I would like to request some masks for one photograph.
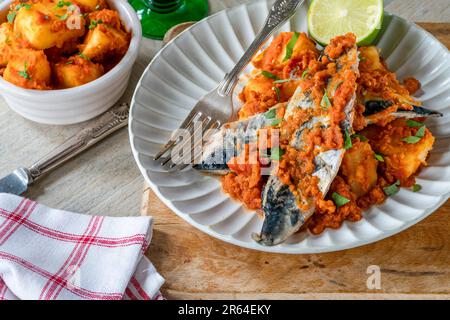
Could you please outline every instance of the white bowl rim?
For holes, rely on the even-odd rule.
[[[86,84],[77,87],[65,89],[44,90],[26,89],[15,85],[5,80],[0,75],[0,88],[6,91],[2,94],[8,94],[10,93],[24,97],[33,98],[46,98],[53,99],[64,96],[65,98],[69,94],[78,95],[86,91],[91,90],[101,89],[101,86],[105,84],[125,69],[127,65],[132,64],[138,54],[142,33],[140,22],[135,11],[127,1],[117,0],[105,0],[107,1],[124,8],[126,13],[129,17],[130,23],[129,29],[131,29],[132,35],[127,53],[122,58],[119,63],[105,74],[99,78]],[[0,3],[0,12],[5,11],[14,0],[5,0]]]

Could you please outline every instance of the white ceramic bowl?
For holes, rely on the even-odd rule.
[[[127,29],[132,32],[132,36],[129,48],[126,54],[114,68],[101,77],[87,84],[74,88],[59,90],[45,90],[47,91],[25,89],[10,83],[0,77],[0,92],[11,109],[28,119],[39,123],[61,125],[78,123],[92,118],[102,113],[115,104],[123,94],[127,86],[134,62],[137,58],[142,35],[140,22],[134,10],[125,0],[107,0],[110,7],[118,11],[122,21]],[[0,19],[4,22],[11,0],[7,0],[0,3]]]

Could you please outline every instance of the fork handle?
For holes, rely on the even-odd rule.
[[[269,12],[268,16],[263,27],[258,34],[255,39],[232,70],[227,74],[219,85],[217,93],[222,96],[228,96],[234,88],[238,80],[238,77],[241,72],[248,64],[252,58],[264,43],[278,28],[295,14],[297,7],[305,0],[276,0]]]

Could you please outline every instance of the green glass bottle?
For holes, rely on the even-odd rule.
[[[129,0],[129,2],[136,11],[141,21],[143,34],[147,37],[160,40],[164,37],[165,33],[173,26],[184,22],[202,20],[208,13],[208,4],[207,0]]]

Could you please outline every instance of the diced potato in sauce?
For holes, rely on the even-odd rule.
[[[41,90],[49,88],[51,81],[51,68],[46,56],[42,50],[26,49],[21,49],[16,51],[9,61],[3,75],[4,79],[16,85],[29,89],[37,89]]]
[[[95,63],[90,61],[84,58],[77,55],[70,58],[66,61],[58,62],[60,63],[55,64],[54,69],[56,80],[57,87],[62,89],[67,88],[77,87],[90,82],[102,76],[104,72],[103,65]]]
[[[404,184],[409,185],[409,178],[413,178],[413,176],[422,165],[426,165],[426,160],[435,140],[430,131],[425,128],[424,136],[414,143],[409,143],[402,140],[416,135],[420,127],[409,127],[405,119],[398,119],[383,127],[371,126],[365,129],[363,133],[369,140],[372,147],[375,151],[383,155],[386,167],[386,176],[392,180],[399,180]]]
[[[55,2],[43,1],[42,2],[30,4],[30,7],[21,7],[17,12],[14,23],[14,29],[17,34],[21,36],[34,48],[40,50],[47,49],[53,47],[62,47],[65,42],[74,39],[81,37],[85,32],[85,19],[78,13],[79,25],[69,28],[67,21],[73,15],[77,14],[75,11],[71,11],[66,7],[59,8],[55,9]],[[67,19],[62,19],[63,15],[67,15]]]
[[[350,187],[352,192],[358,197],[363,196],[375,186],[377,181],[377,170],[378,162],[372,149],[368,142],[359,141],[353,142],[353,147],[346,151],[340,170],[345,180]]]

